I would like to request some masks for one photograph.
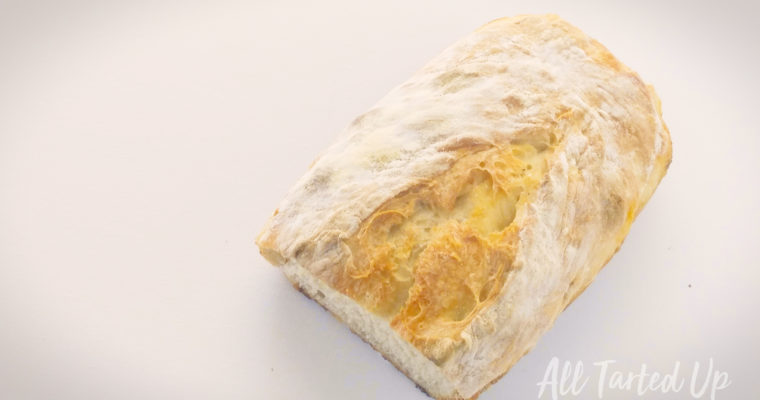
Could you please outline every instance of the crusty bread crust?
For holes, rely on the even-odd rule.
[[[316,300],[338,315],[347,307],[367,318],[355,318],[346,323],[375,348],[382,341],[381,353],[436,398],[472,398],[508,371],[553,324],[559,313],[578,297],[620,247],[632,223],[663,177],[672,158],[669,132],[662,119],[660,103],[655,91],[597,42],[557,16],[524,16],[494,20],[452,45],[349,126],[339,140],[322,154],[290,191],[256,240],[263,255],[275,265],[299,265],[307,275],[297,279],[313,280],[331,291],[330,297]],[[367,339],[366,321],[371,321],[373,338]]]
[[[395,362],[384,353],[378,349],[376,345],[369,341],[365,337],[360,334],[349,324],[335,312],[334,312],[319,300],[309,295],[309,293],[296,281],[291,281],[292,286],[307,298],[313,301],[322,307],[326,311],[330,313],[334,318],[348,326],[349,330],[360,338],[366,343],[370,345],[374,350],[381,354],[383,358],[408,377],[412,376],[411,372],[402,364]],[[482,389],[472,396],[466,399],[460,396],[446,397],[439,397],[438,400],[474,400],[492,385],[502,378],[509,371],[504,371],[504,373],[485,385]],[[415,383],[415,387],[429,397],[434,397],[421,384],[410,378]]]

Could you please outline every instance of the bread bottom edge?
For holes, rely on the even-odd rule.
[[[285,275],[295,288],[319,304],[348,327],[355,334],[368,344],[388,361],[415,383],[417,387],[429,396],[439,400],[465,400],[458,393],[455,387],[446,377],[438,366],[427,358],[413,346],[407,342],[392,329],[387,321],[369,312],[351,299],[331,288],[297,263],[289,263],[281,267]],[[475,399],[477,395],[467,399]]]

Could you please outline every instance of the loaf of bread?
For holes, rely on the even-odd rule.
[[[671,142],[655,92],[600,44],[555,15],[529,15],[493,20],[449,47],[348,126],[336,142],[319,157],[286,196],[256,241],[264,258],[281,268],[296,287],[326,308],[435,399],[471,399],[504,374],[535,345],[559,315],[588,285],[621,245],[631,225],[665,173],[671,159]]]

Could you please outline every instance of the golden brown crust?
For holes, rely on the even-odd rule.
[[[514,256],[518,225],[513,223],[517,213],[537,187],[554,144],[545,134],[546,143],[541,141],[542,135],[534,135],[533,142],[491,148],[464,156],[447,172],[388,201],[363,221],[357,233],[344,240],[351,252],[344,269],[332,270],[324,277],[334,288],[361,303],[368,309],[387,318],[397,331],[431,359],[441,362],[462,342],[461,331],[499,294]]]

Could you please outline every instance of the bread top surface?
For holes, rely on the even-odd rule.
[[[664,174],[671,157],[670,139],[653,90],[597,42],[554,15],[505,18],[493,21],[452,45],[347,127],[340,139],[323,153],[287,195],[258,238],[261,253],[274,264],[296,261],[336,289],[385,319],[401,335],[453,377],[474,388],[483,377],[470,378],[472,364],[487,369],[490,363],[510,364],[553,319],[584,288],[621,243],[631,223]]]

